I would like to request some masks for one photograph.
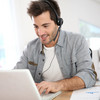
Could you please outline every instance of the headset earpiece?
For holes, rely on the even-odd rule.
[[[63,19],[62,18],[58,18],[57,21],[57,25],[60,26],[63,24]]]

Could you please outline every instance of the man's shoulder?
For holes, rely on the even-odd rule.
[[[78,40],[82,40],[84,37],[84,36],[78,33],[70,32],[66,31],[62,31],[62,33],[63,33],[65,38],[67,38],[67,40],[72,41]]]
[[[84,36],[80,35],[82,34],[70,32],[64,31],[62,31],[63,37],[63,42],[66,46],[66,44],[70,46],[70,47],[77,46],[75,45],[80,46],[83,42],[83,44],[86,43],[86,38],[85,40]]]
[[[30,49],[34,49],[40,47],[40,40],[41,39],[37,38],[33,40],[32,40],[27,44],[27,48]]]
[[[66,31],[62,31],[67,35],[68,38],[80,38],[85,37],[83,36],[79,33],[70,32]]]
[[[40,42],[39,38],[35,38],[35,39],[30,41],[30,42],[27,44],[31,46],[32,45],[36,45],[37,43],[41,43]]]

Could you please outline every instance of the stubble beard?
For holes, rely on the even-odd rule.
[[[49,41],[47,43],[43,43],[44,45],[48,45],[52,42],[55,37],[57,33],[57,28],[55,27],[51,35],[52,36],[48,35],[49,37]]]

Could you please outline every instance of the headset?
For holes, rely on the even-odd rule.
[[[52,9],[56,16],[56,23],[59,27],[60,26],[63,24],[63,19],[61,17],[60,19],[56,11],[53,7],[48,0],[42,0],[49,5]]]
[[[57,31],[57,33],[53,40],[54,42],[56,40],[58,33],[60,30],[63,23],[63,19],[61,17],[60,19],[56,11],[53,7],[48,0],[42,0],[49,5],[52,9],[56,16],[56,23],[59,27]]]

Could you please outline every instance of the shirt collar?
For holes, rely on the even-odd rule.
[[[44,47],[42,43],[40,41],[40,53],[43,54],[44,54]]]
[[[58,45],[63,47],[64,35],[63,31],[61,29],[60,32],[57,44]]]

